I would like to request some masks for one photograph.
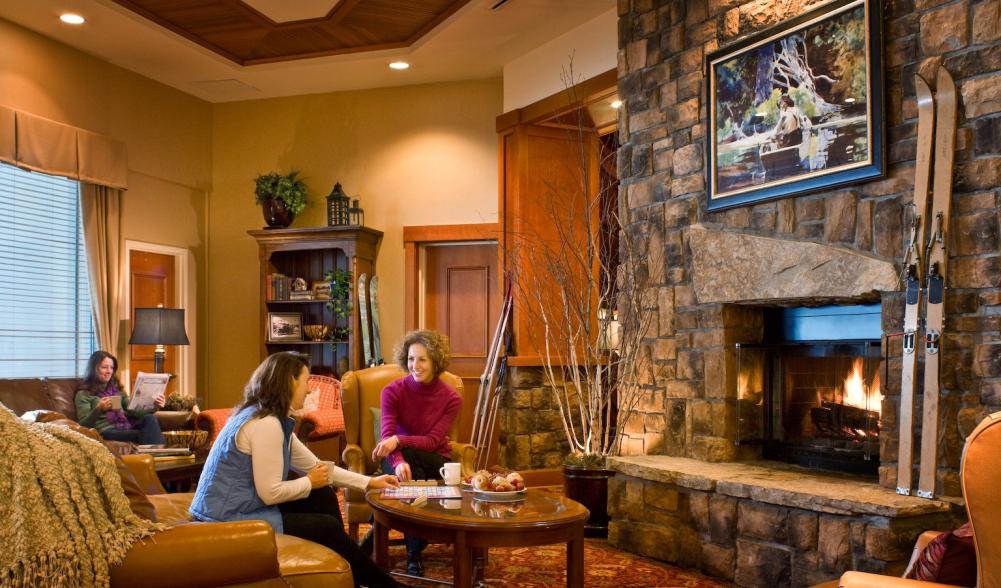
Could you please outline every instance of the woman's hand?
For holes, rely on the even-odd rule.
[[[166,394],[157,396],[154,400],[154,404],[157,410],[161,409],[165,406],[166,398]]]
[[[403,482],[412,480],[412,474],[411,469],[408,463],[404,461],[399,464],[395,467],[395,473],[398,480]]]
[[[386,457],[398,448],[400,444],[398,437],[394,435],[386,439],[384,439],[379,442],[373,450],[372,455],[373,461],[377,463]]]
[[[312,490],[329,485],[328,473],[329,469],[327,463],[319,462],[316,466],[309,471],[307,475],[310,481]]]
[[[393,475],[378,475],[370,478],[367,489],[380,489],[390,487],[394,488],[399,486],[399,481],[397,477]]]
[[[106,396],[101,398],[95,406],[95,409],[100,410],[106,412],[112,409],[112,405],[111,396]]]

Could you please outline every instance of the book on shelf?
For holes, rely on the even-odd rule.
[[[313,293],[310,291],[291,291],[289,299],[292,301],[310,301],[314,299]]]

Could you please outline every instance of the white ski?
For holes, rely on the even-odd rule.
[[[370,281],[369,287],[372,324],[372,336],[373,352],[369,365],[382,365],[384,361],[381,347],[380,326],[378,298],[378,276],[373,276]]]
[[[372,359],[369,332],[369,325],[367,295],[368,291],[367,284],[367,275],[363,273],[359,276],[357,285],[358,297],[358,308],[360,320],[361,337],[363,352],[363,366],[370,366]]]
[[[933,498],[936,484],[936,474],[938,457],[941,338],[944,321],[944,292],[946,285],[947,235],[950,219],[956,122],[956,88],[952,77],[944,67],[938,67],[936,88],[936,119],[934,181],[929,233],[926,249],[928,267],[926,275],[927,295],[925,338],[925,363],[920,475],[917,495],[924,498]]]
[[[915,75],[915,81],[918,110],[918,126],[917,149],[913,202],[915,211],[912,220],[910,240],[904,262],[906,277],[905,289],[906,297],[904,324],[901,386],[899,444],[896,490],[898,494],[910,495],[913,475],[914,405],[914,393],[917,376],[917,351],[916,342],[919,330],[919,318],[924,270],[924,256],[920,246],[927,241],[926,209],[929,191],[935,111],[934,98],[926,82],[919,75]]]

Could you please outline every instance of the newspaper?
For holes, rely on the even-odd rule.
[[[128,407],[131,410],[155,410],[155,400],[163,397],[171,374],[153,373],[147,373],[139,371],[137,375]]]

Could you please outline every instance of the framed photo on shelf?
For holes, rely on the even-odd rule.
[[[302,313],[276,312],[268,312],[268,342],[282,342],[303,341]]]
[[[783,23],[718,50],[706,57],[708,131],[706,161],[708,210],[714,210],[830,188],[883,176],[885,168],[880,8],[880,0],[835,0]]]
[[[331,292],[331,283],[328,281],[313,281],[311,287],[314,296],[313,300],[329,300]]]

